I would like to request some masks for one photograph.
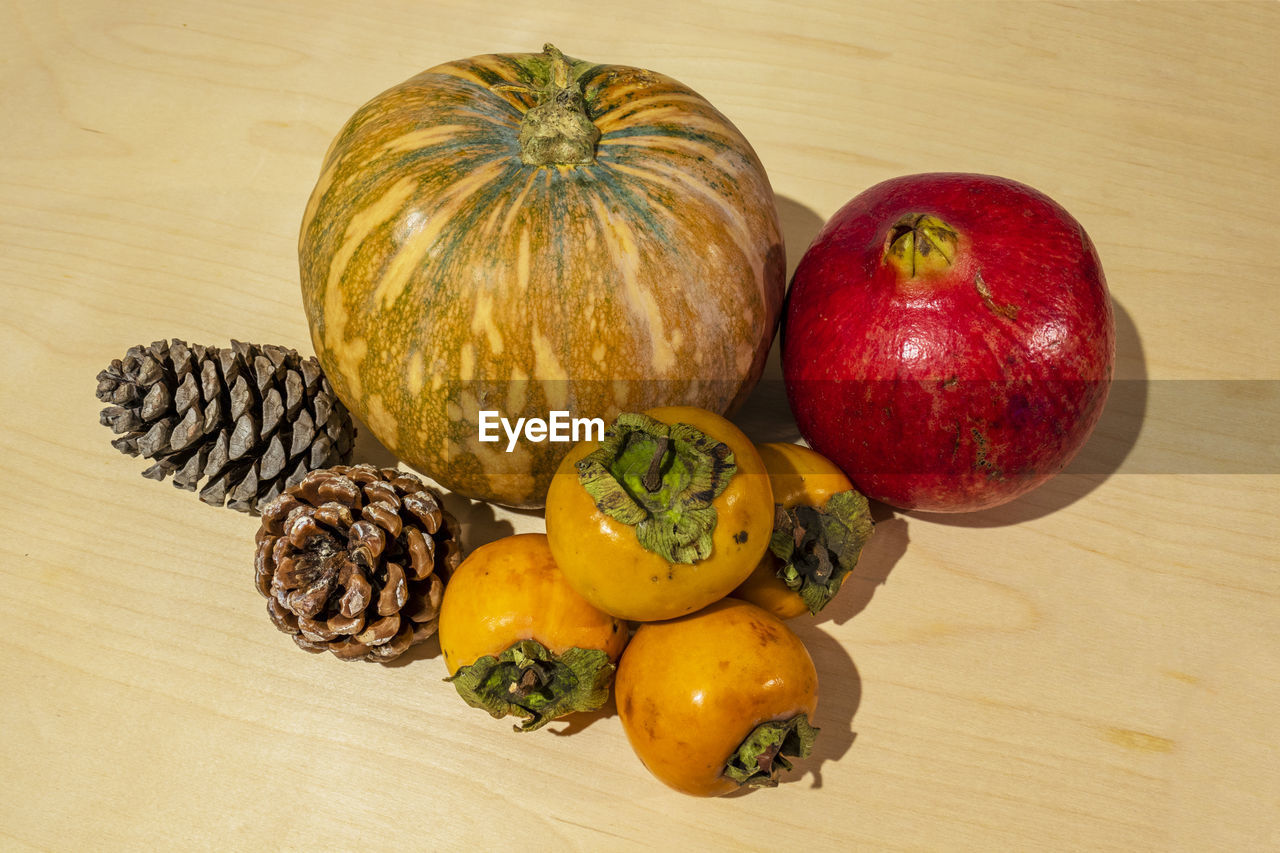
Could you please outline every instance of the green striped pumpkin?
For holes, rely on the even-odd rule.
[[[356,111],[330,147],[302,223],[299,246],[302,290],[316,352],[340,398],[390,450],[446,487],[467,496],[522,507],[542,506],[552,473],[570,444],[522,441],[508,454],[506,436],[494,444],[479,441],[479,411],[494,410],[511,420],[567,410],[574,417],[603,417],[665,405],[694,405],[724,413],[742,401],[760,376],[777,322],[785,284],[784,250],[771,188],[759,160],[740,132],[701,96],[669,77],[637,68],[574,61],[549,46],[540,54],[485,55],[436,66],[381,94]]]

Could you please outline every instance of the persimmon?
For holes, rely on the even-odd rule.
[[[856,563],[873,527],[867,500],[835,464],[809,448],[797,444],[769,443],[757,447],[769,475],[776,513],[770,546],[748,578],[731,593],[734,597],[753,602],[784,620],[809,612],[816,614],[831,601]]]
[[[596,607],[619,618],[638,621],[667,619],[693,612],[728,594],[748,576],[766,550],[773,527],[773,498],[764,464],[750,440],[729,421],[707,410],[689,407],[665,407],[642,414],[624,413],[604,432],[603,441],[584,441],[569,451],[552,480],[546,506],[546,527],[551,550],[568,583]]]
[[[465,702],[498,717],[513,715],[526,720],[517,730],[532,731],[567,713],[597,709],[607,701],[609,685],[628,636],[627,625],[592,606],[565,582],[542,533],[509,536],[477,548],[457,567],[448,584],[440,610],[438,636],[450,679]]]
[[[745,786],[776,786],[779,771],[793,769],[788,757],[807,757],[818,731],[810,723],[816,710],[818,681],[815,667],[802,642],[781,620],[751,603],[725,598],[696,613],[668,621],[641,624],[620,660],[615,683],[616,701],[623,728],[637,756],[660,781],[681,792],[697,796],[718,796]]]

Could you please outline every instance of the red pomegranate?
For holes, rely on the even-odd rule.
[[[826,224],[800,262],[791,285],[782,333],[783,374],[800,433],[814,449],[836,462],[868,496],[900,508],[934,512],[968,512],[1004,503],[1038,486],[1063,469],[1089,436],[1106,402],[1114,361],[1114,321],[1106,284],[1094,246],[1080,224],[1049,197],[1021,183],[993,176],[945,173],[906,176],[883,182],[851,200]]]

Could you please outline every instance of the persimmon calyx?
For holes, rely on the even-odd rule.
[[[453,683],[462,699],[470,706],[484,710],[494,717],[515,716],[525,720],[514,728],[519,732],[535,730],[570,712],[596,710],[605,704],[616,667],[604,650],[571,648],[557,655],[535,640],[521,640],[509,647],[497,656],[483,656],[445,680]]]
[[[788,757],[805,758],[810,754],[819,729],[810,725],[806,714],[800,713],[786,720],[765,722],[756,727],[741,744],[725,765],[722,775],[741,786],[756,787],[775,787],[778,783],[779,770],[793,770]]]
[[[734,454],[728,445],[685,423],[669,425],[643,414],[622,413],[606,431],[599,447],[576,463],[579,480],[601,512],[622,523],[634,527],[640,545],[672,563],[694,563],[710,556],[717,515],[713,502],[724,491],[737,470]]]
[[[787,509],[777,505],[770,550],[783,564],[776,573],[791,591],[798,593],[812,614],[818,613],[838,592],[846,576],[853,570],[874,527],[867,499],[857,490],[848,490],[831,496],[823,507],[799,506]]]

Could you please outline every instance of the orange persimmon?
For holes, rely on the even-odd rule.
[[[775,786],[778,768],[792,769],[786,756],[807,756],[818,731],[809,724],[816,710],[818,681],[814,665],[802,642],[782,621],[751,603],[725,598],[696,613],[668,621],[641,624],[621,658],[616,676],[616,701],[624,731],[638,757],[659,780],[681,792],[697,796],[717,796],[745,786]]]
[[[553,478],[547,499],[546,524],[550,547],[568,582],[593,605],[617,617],[635,621],[667,619],[693,612],[728,594],[749,575],[767,549],[774,518],[773,499],[763,461],[749,439],[729,421],[711,412],[693,407],[666,407],[640,414],[624,413],[606,430],[603,442],[586,441],[571,449]]]
[[[568,585],[553,559],[544,534],[523,534],[506,537],[475,549],[452,574],[440,608],[438,636],[450,679],[466,702],[497,717],[512,715],[526,719],[519,730],[533,730],[568,712],[597,709],[607,700],[609,684],[628,635],[626,624],[596,609]]]
[[[811,449],[797,444],[767,443],[757,447],[769,475],[773,497],[778,511],[771,545],[747,579],[730,594],[734,597],[749,601],[784,619],[820,611],[834,596],[856,563],[873,527],[866,498],[857,491],[847,476],[832,462]]]

